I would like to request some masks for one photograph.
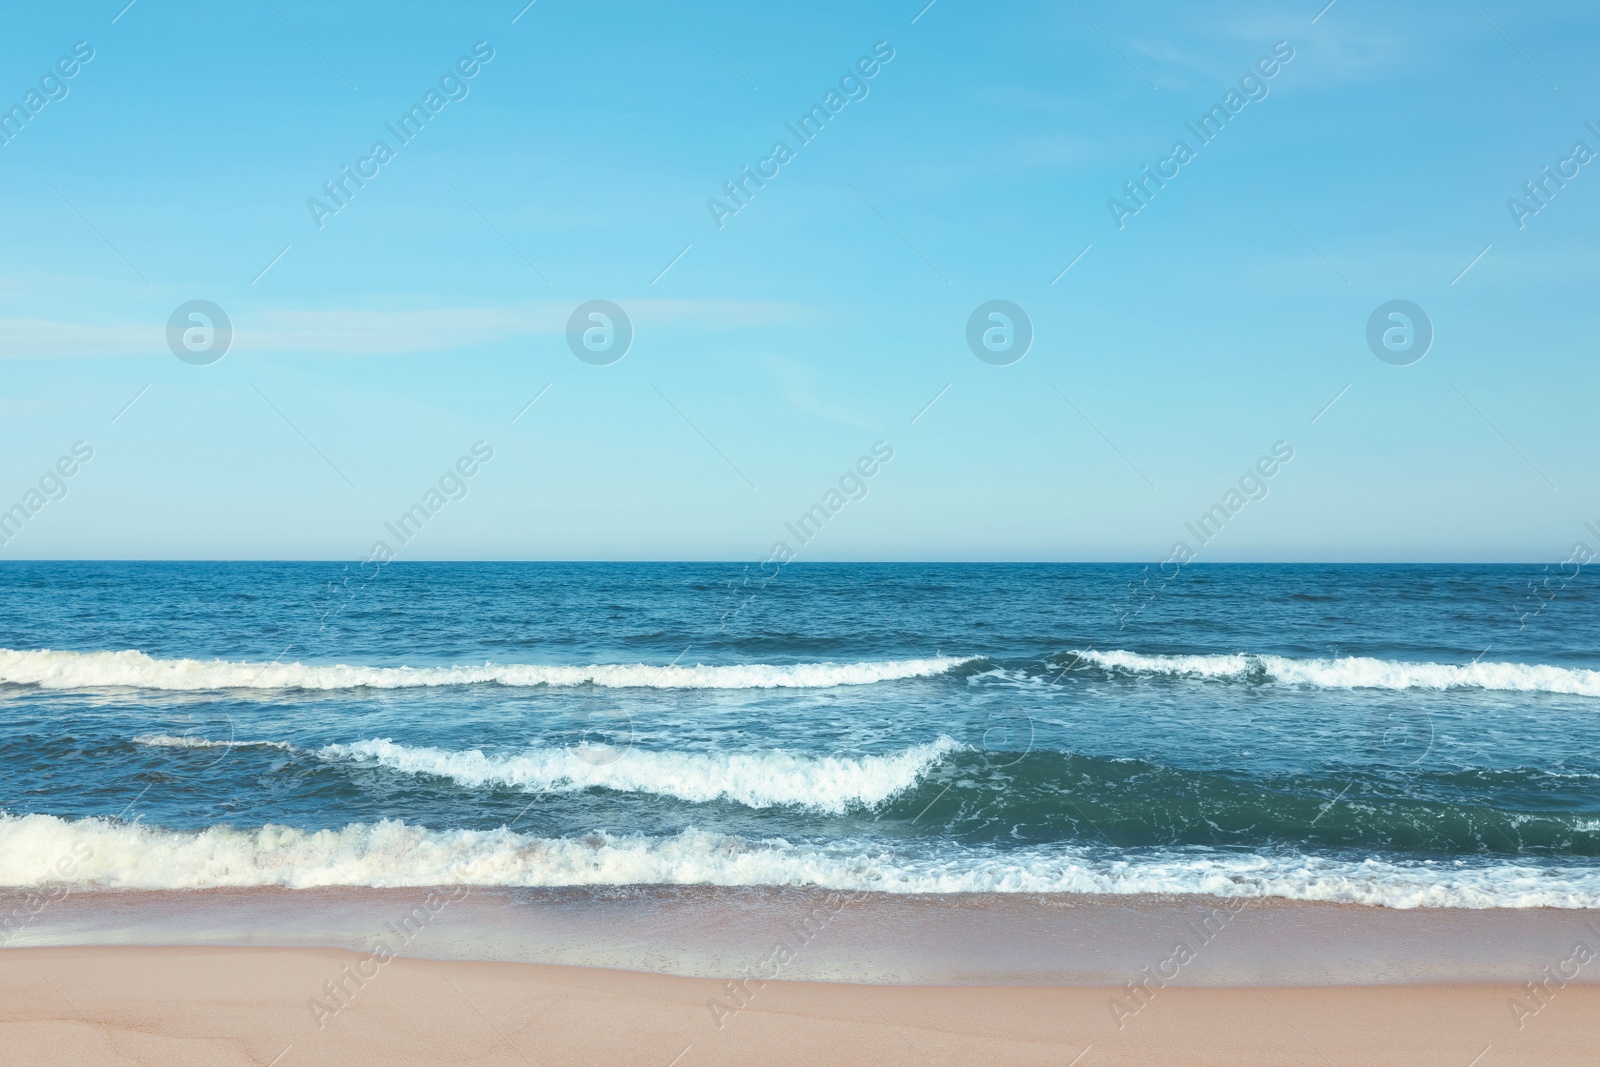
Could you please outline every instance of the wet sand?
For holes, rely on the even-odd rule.
[[[697,1064],[1053,1064],[1403,1065],[1600,1064],[1600,920],[1589,912],[1553,909],[1399,910],[1335,904],[1183,897],[898,896],[797,890],[646,887],[602,890],[485,890],[452,889],[69,892],[48,900],[0,894],[12,918],[0,949],[0,1062],[27,1064],[591,1064],[692,1067]]]
[[[1519,1030],[1507,1004],[1523,991],[1507,984],[1194,987],[1156,988],[1135,1012],[1118,1015],[1109,1005],[1133,1003],[1124,989],[1071,986],[898,986],[770,981],[734,994],[725,981],[544,965],[397,958],[380,964],[361,954],[327,949],[100,947],[8,950],[0,954],[0,1043],[6,1063],[82,1065],[303,1065],[590,1064],[689,1067],[726,1064],[1103,1065],[1414,1065],[1589,1064],[1600,1062],[1600,986],[1575,984],[1559,989]]]
[[[368,952],[377,944],[411,957],[563,965],[725,979],[748,974],[794,980],[911,985],[1120,985],[1168,962],[1180,944],[1194,955],[1166,966],[1171,984],[1211,986],[1525,982],[1562,961],[1580,940],[1600,952],[1600,914],[1564,909],[1410,909],[1246,898],[989,894],[925,895],[835,894],[813,889],[697,887],[570,889],[360,889],[71,892],[28,913],[23,897],[0,891],[0,913],[14,916],[0,946],[135,945],[326,947]],[[1600,978],[1599,962],[1580,968],[1579,981]],[[781,965],[771,955],[778,945],[788,950]]]

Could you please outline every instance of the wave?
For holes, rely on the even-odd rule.
[[[196,748],[200,749],[221,748],[251,748],[258,747],[273,748],[292,752],[296,747],[286,742],[266,740],[217,740],[188,736],[158,735],[143,735],[134,738],[133,743],[153,747]]]
[[[501,786],[536,792],[566,792],[594,788],[672,797],[695,803],[730,800],[752,808],[792,806],[838,815],[858,807],[874,807],[915,785],[944,756],[965,747],[946,735],[889,756],[813,756],[774,750],[759,752],[668,752],[631,749],[621,752],[603,747],[534,748],[517,755],[486,755],[480,750],[457,751],[403,745],[384,739],[326,746],[317,753],[324,758],[370,762],[404,773],[442,777],[471,788]]]
[[[338,690],[365,687],[391,689],[491,684],[516,687],[592,685],[607,688],[712,689],[822,688],[940,675],[967,661],[946,657],[848,663],[699,665],[606,664],[579,666],[521,664],[430,667],[283,664],[184,659],[157,659],[133,650],[112,652],[26,651],[0,649],[0,684],[34,685],[46,689],[122,687],[178,691],[241,689],[280,690]]]
[[[1502,662],[1477,662],[1464,665],[1391,661],[1365,657],[1301,659],[1271,655],[1242,654],[1220,655],[1146,655],[1128,651],[1084,651],[1069,652],[1075,663],[1089,663],[1114,672],[1191,677],[1209,679],[1273,682],[1329,689],[1371,688],[1388,690],[1477,688],[1486,690],[1600,696],[1600,670]]]
[[[383,770],[430,780],[452,804],[496,802],[473,794],[487,789],[549,795],[595,790],[698,804],[724,801],[757,810],[783,808],[830,817],[865,814],[884,825],[920,824],[972,844],[1006,848],[1112,840],[1128,848],[1250,847],[1260,842],[1311,849],[1440,855],[1600,858],[1600,819],[1592,802],[1574,799],[1569,782],[1600,780],[1596,773],[1532,768],[1418,767],[1415,749],[1389,750],[1385,735],[1375,735],[1322,770],[1292,772],[1189,766],[1036,748],[1025,754],[980,751],[947,736],[882,755],[824,755],[778,749],[661,751],[634,747],[538,744],[501,753],[400,744],[386,738],[305,748],[277,740],[211,740],[161,735],[135,737],[135,744],[186,749],[267,749],[292,753],[291,774],[314,773],[315,765],[333,761],[364,775]],[[917,789],[933,775],[963,788],[928,820],[928,795]]]
[[[277,826],[176,831],[94,818],[76,820],[35,814],[0,816],[0,886],[29,887],[61,883],[107,889],[176,890],[266,886],[308,888],[332,886],[403,887],[454,885],[531,887],[653,885],[784,886],[905,894],[983,893],[1196,894],[1225,898],[1278,898],[1408,908],[1600,908],[1600,867],[1349,859],[1297,854],[1267,855],[1199,849],[1099,855],[1085,848],[1061,847],[1003,855],[946,843],[942,851],[913,855],[887,848],[880,842],[844,841],[828,846],[796,844],[780,839],[754,840],[691,828],[664,838],[598,833],[570,838],[541,838],[498,830],[434,830],[391,820],[313,832]]]

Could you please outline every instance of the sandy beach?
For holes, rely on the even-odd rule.
[[[697,1064],[1388,1064],[1487,1067],[1497,1063],[1591,1064],[1600,1059],[1594,929],[1585,912],[1559,909],[1400,910],[1320,903],[1159,898],[1104,899],[1015,895],[845,898],[809,890],[638,887],[624,891],[253,890],[188,893],[72,893],[35,914],[0,955],[0,1044],[28,1064],[630,1064],[687,1067]]]
[[[18,949],[0,956],[0,1040],[8,1063],[95,1065],[244,1065],[630,1064],[687,1067],[715,1064],[1033,1064],[1400,1065],[1591,1064],[1600,1058],[1600,986],[1567,985],[1519,1030],[1506,1004],[1523,990],[1508,984],[1310,987],[1164,988],[1120,1024],[1107,1006],[1126,992],[1104,987],[919,987],[773,981],[749,992],[744,1008],[718,1016],[711,1006],[732,999],[723,981],[528,964],[395,959],[359,986],[349,977],[365,956],[333,950],[127,947]],[[328,1015],[313,1005],[334,1003],[325,984],[343,980],[348,991],[344,1005]]]

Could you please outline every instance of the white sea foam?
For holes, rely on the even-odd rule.
[[[946,735],[934,741],[884,756],[815,756],[776,750],[748,752],[651,751],[635,748],[617,752],[615,759],[599,759],[581,747],[535,748],[516,755],[487,755],[480,750],[457,751],[397,744],[387,739],[330,745],[318,751],[323,758],[368,761],[405,773],[445,777],[467,787],[505,786],[536,792],[565,792],[593,788],[667,796],[697,803],[728,799],[755,809],[791,805],[839,815],[854,807],[874,807],[916,784],[944,755],[965,747]]]
[[[188,736],[158,735],[143,735],[133,738],[134,743],[152,747],[197,748],[205,749],[214,748],[238,748],[265,747],[290,751],[295,747],[286,742],[266,740],[222,740]]]
[[[237,688],[331,690],[367,687],[387,689],[492,684],[521,687],[594,685],[607,688],[712,689],[820,688],[938,675],[966,661],[949,657],[840,663],[662,666],[639,664],[608,664],[577,666],[518,664],[434,667],[389,667],[232,662],[219,660],[157,659],[133,650],[112,652],[24,651],[0,649],[0,684],[32,684],[48,689],[131,687],[156,690],[199,691]]]
[[[0,817],[0,886],[27,887],[66,881],[83,886],[145,890],[267,886],[298,888],[329,886],[405,887],[459,884],[528,887],[641,885],[799,886],[894,893],[967,893],[1197,894],[1236,898],[1268,897],[1402,907],[1600,908],[1600,866],[1540,866],[1507,862],[1400,862],[1303,856],[1267,856],[1194,850],[1101,856],[1067,847],[1003,855],[948,843],[923,855],[895,854],[878,843],[844,841],[825,847],[741,838],[694,829],[658,838],[601,834],[557,839],[528,837],[508,830],[430,830],[391,820],[312,832],[276,826],[179,832],[99,819],[68,820],[38,814]]]
[[[1149,655],[1120,651],[1079,651],[1070,655],[1112,670],[1135,674],[1155,674],[1215,679],[1243,679],[1258,677],[1280,683],[1332,689],[1370,688],[1396,690],[1477,688],[1487,690],[1600,696],[1600,671],[1549,665],[1496,662],[1477,662],[1463,665],[1391,661],[1365,657],[1300,659],[1271,655]]]

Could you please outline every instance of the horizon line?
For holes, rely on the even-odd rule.
[[[1159,561],[1140,559],[1060,560],[1038,559],[848,559],[840,560],[794,560],[780,565],[780,570],[796,566],[1147,566]],[[400,564],[439,564],[484,565],[528,564],[760,566],[764,561],[700,558],[628,558],[604,559],[558,558],[420,558],[391,560],[381,564],[379,569]],[[1301,559],[1293,560],[1198,560],[1179,565],[1179,571],[1195,567],[1265,566],[1437,566],[1550,566],[1547,560],[1337,560]],[[215,557],[156,558],[136,557],[20,557],[0,559],[0,565],[27,563],[119,563],[182,564],[218,563],[235,564],[349,564],[354,561],[345,558]]]

